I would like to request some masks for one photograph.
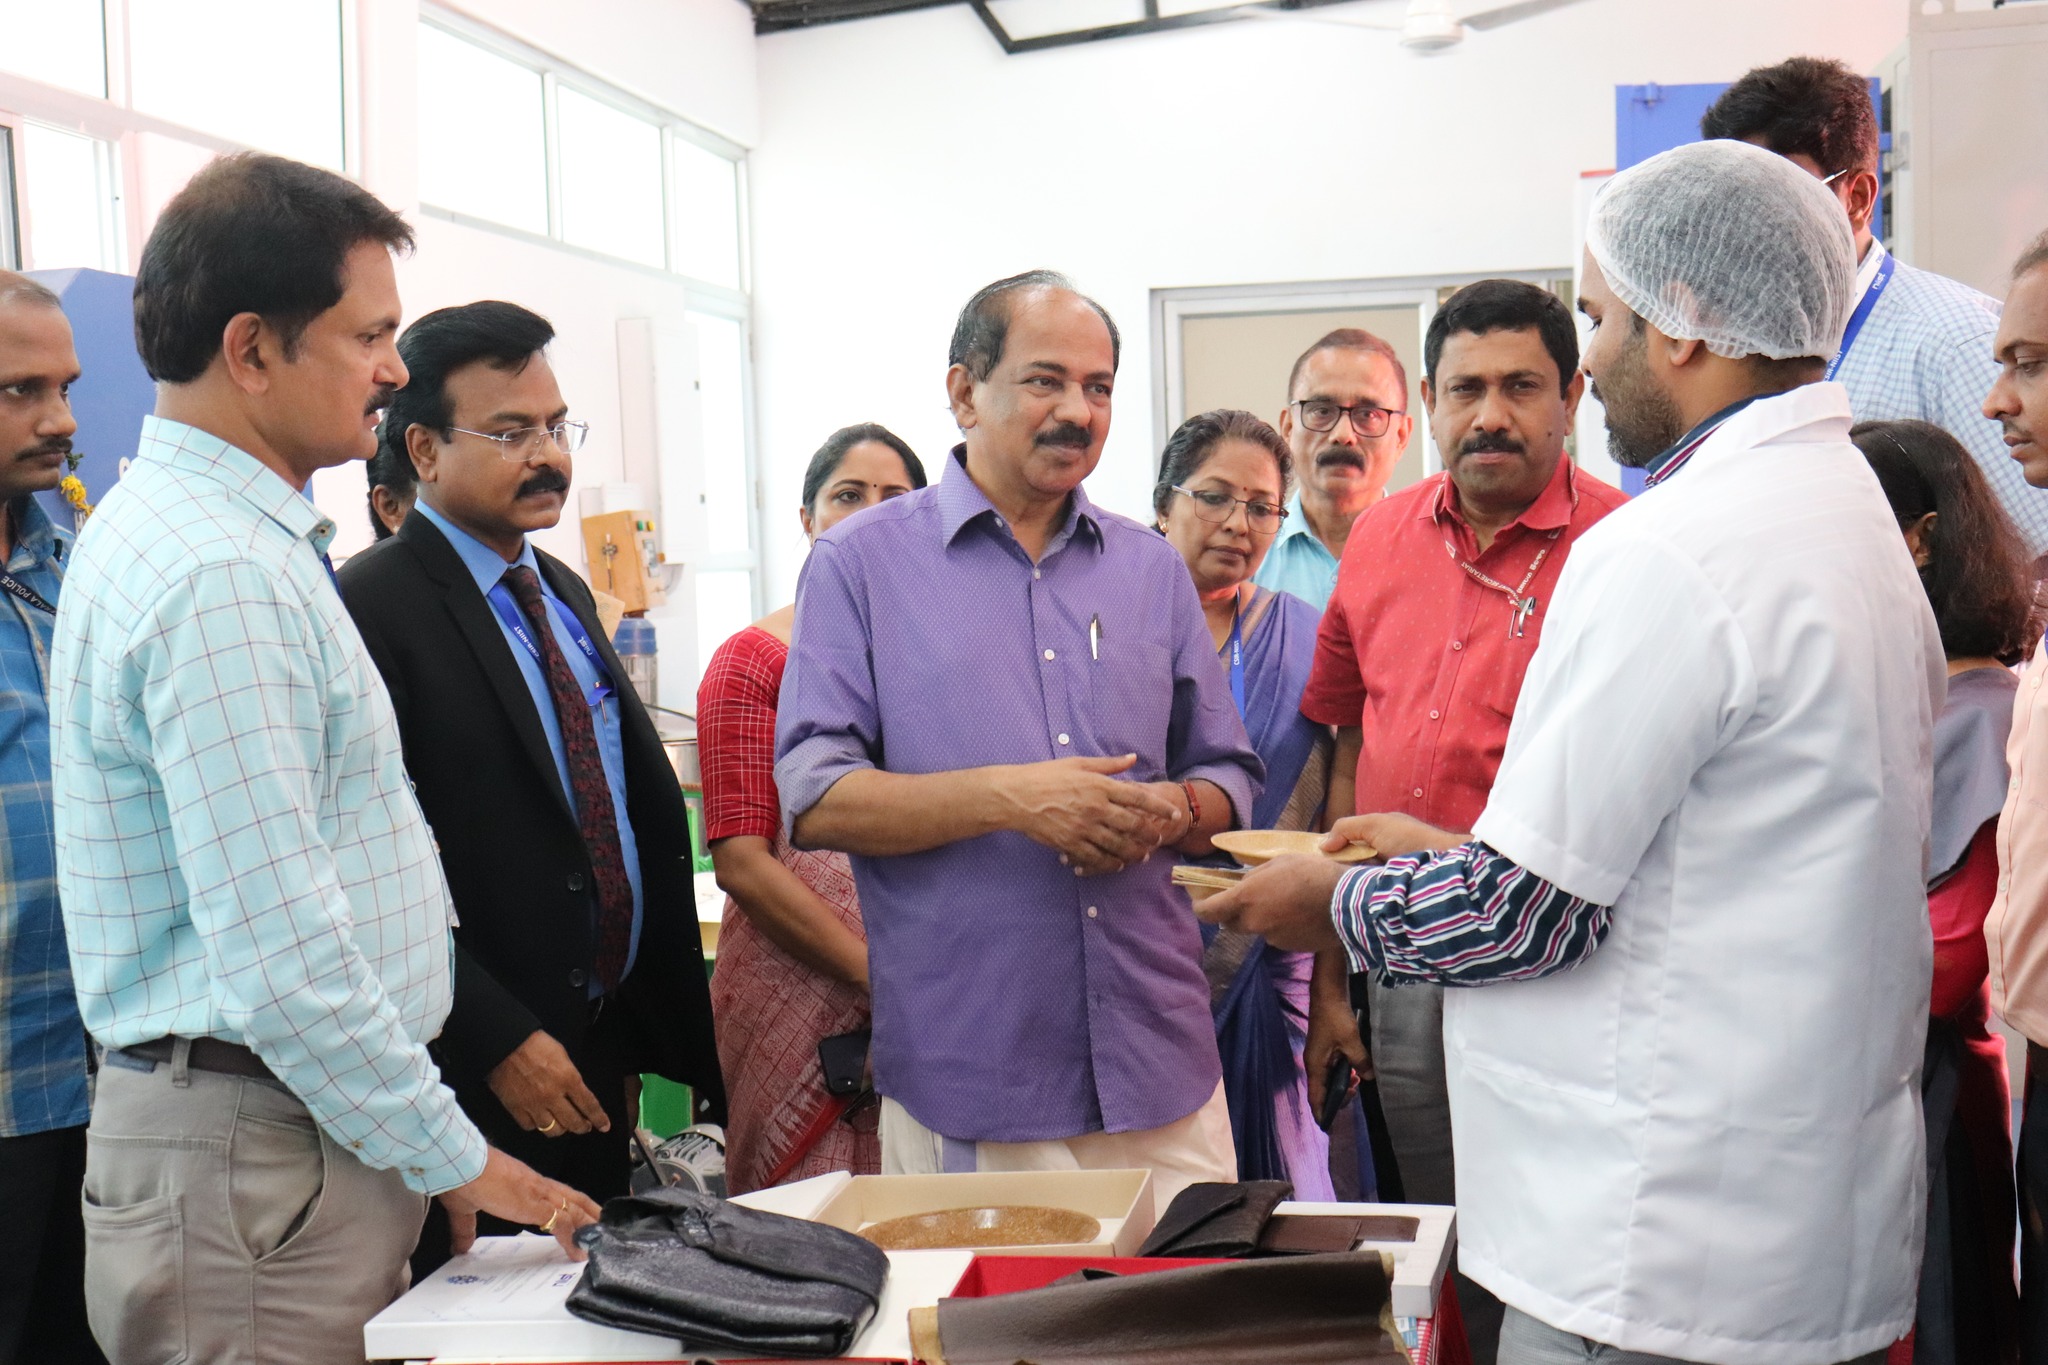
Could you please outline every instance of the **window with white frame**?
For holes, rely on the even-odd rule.
[[[4,42],[0,40],[0,69],[101,99],[107,96],[107,51],[103,0],[35,0],[6,7]]]
[[[424,203],[456,215],[549,237],[568,245],[679,275],[736,294],[745,290],[742,248],[742,149],[674,115],[509,38],[438,10],[423,14],[420,26],[420,98],[421,196]]]
[[[38,270],[80,268],[120,271],[126,267],[118,151],[114,143],[33,121],[22,122],[16,152],[22,191],[18,203],[24,264]]]
[[[122,0],[127,24],[129,103],[134,109],[223,139],[336,170],[344,169],[343,11],[340,0]]]

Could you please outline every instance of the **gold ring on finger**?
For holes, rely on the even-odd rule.
[[[546,1123],[538,1126],[537,1131],[544,1133],[548,1132],[557,1126],[556,1121],[551,1116]]]
[[[545,1223],[539,1226],[542,1233],[551,1233],[554,1226],[560,1215],[565,1210],[557,1208]]]

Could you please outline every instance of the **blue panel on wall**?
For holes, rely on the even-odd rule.
[[[133,278],[90,269],[28,272],[58,295],[73,329],[82,375],[71,391],[71,404],[78,426],[73,448],[83,456],[77,472],[93,502],[105,497],[136,452],[142,421],[154,408],[155,391],[135,349],[133,322]],[[72,525],[72,510],[59,492],[38,494],[58,525]]]

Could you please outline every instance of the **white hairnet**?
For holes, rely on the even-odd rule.
[[[1673,339],[1698,340],[1722,357],[1829,358],[1837,352],[1852,304],[1856,264],[1852,232],[1841,204],[1820,181],[1784,158],[1743,142],[1717,140],[1679,146],[1619,173],[1606,185],[1592,209],[1585,245],[1616,296],[1643,319]]]

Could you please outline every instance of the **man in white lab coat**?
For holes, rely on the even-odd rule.
[[[1502,1365],[1573,1361],[1804,1365],[1877,1359],[1913,1322],[1924,1183],[1918,1079],[1932,956],[1921,875],[1930,804],[1931,725],[1946,684],[1937,629],[1880,489],[1850,443],[1847,395],[1821,379],[1853,298],[1854,252],[1839,210],[1817,180],[1745,143],[1707,142],[1672,151],[1614,178],[1590,222],[1581,306],[1595,327],[1583,362],[1604,405],[1616,458],[1649,471],[1649,490],[1583,537],[1559,583],[1488,804],[1469,839],[1422,827],[1378,832],[1385,867],[1345,870],[1310,857],[1277,861],[1200,909],[1287,948],[1344,947],[1356,971],[1489,989],[1451,992],[1445,1020],[1465,1271],[1508,1303]]]

